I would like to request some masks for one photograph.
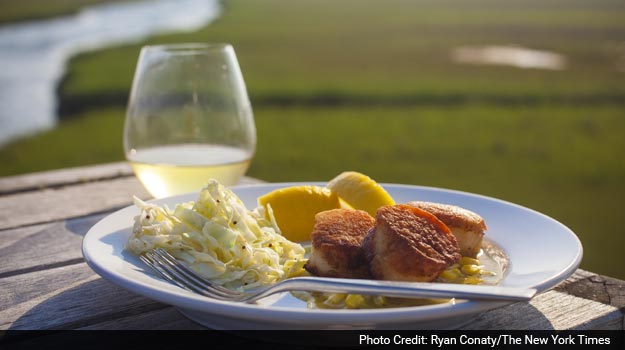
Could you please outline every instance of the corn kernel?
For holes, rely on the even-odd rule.
[[[456,268],[451,268],[443,271],[440,275],[440,277],[448,281],[454,281],[460,277],[461,275],[460,270]]]
[[[478,265],[470,264],[466,265],[463,265],[461,269],[461,270],[464,274],[471,275],[475,275],[480,273],[482,269],[482,267]]]
[[[462,257],[460,261],[460,264],[463,265],[479,265],[480,263],[478,259],[476,259],[468,257]]]
[[[362,307],[365,303],[365,299],[362,295],[354,294],[349,294],[345,299],[345,304],[347,308],[349,308],[353,309]]]
[[[482,282],[482,281],[479,277],[475,276],[469,276],[464,279],[463,284],[470,284],[474,285],[477,284],[481,284]]]
[[[327,299],[325,303],[328,304],[337,305],[343,303],[347,295],[342,293],[333,293],[335,294],[331,294]]]

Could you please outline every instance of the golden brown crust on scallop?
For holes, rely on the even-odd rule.
[[[476,257],[480,250],[484,232],[487,228],[483,218],[479,215],[466,209],[452,205],[428,202],[413,201],[406,204],[424,210],[432,214],[448,226],[456,238],[460,249],[460,253],[464,256]]]
[[[318,213],[315,217],[315,225],[311,234],[312,248],[310,258],[304,268],[313,275],[329,277],[352,278],[369,278],[369,268],[362,249],[362,243],[369,230],[373,228],[375,221],[366,211],[348,209],[334,209]]]
[[[394,205],[381,207],[377,212],[375,228],[370,232],[363,243],[366,258],[370,263],[370,270],[373,277],[377,279],[411,281],[432,281],[444,270],[452,264],[459,261],[461,257],[455,237],[446,225],[430,213],[415,207],[407,205]]]
[[[419,201],[408,202],[407,205],[413,206],[431,213],[448,226],[454,226],[465,230],[480,231],[485,231],[487,228],[483,218],[477,214],[469,210],[457,206],[445,204]]]

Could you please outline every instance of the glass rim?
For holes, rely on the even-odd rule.
[[[146,45],[142,47],[142,51],[160,51],[175,54],[191,54],[212,52],[219,51],[219,52],[233,49],[231,44],[227,43],[218,42],[212,43],[208,43],[191,42],[187,43],[176,43],[166,44]]]

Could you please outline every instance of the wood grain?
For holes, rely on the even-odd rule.
[[[528,303],[518,303],[482,314],[476,319],[465,327],[465,329],[518,330],[559,330],[570,329],[575,330],[598,329],[622,329],[623,315],[617,308],[594,301],[552,290],[538,295]]]
[[[97,181],[103,181],[117,178],[128,177],[134,177],[134,173],[129,163],[125,162],[110,163],[88,166],[68,168],[7,177],[0,177],[0,195],[12,194],[17,192],[36,191],[46,189]],[[248,177],[243,177],[238,184],[243,184],[262,183],[261,180]]]
[[[594,300],[618,308],[625,313],[625,285],[624,281],[609,277],[586,272],[583,276],[577,273],[572,277],[584,277],[575,279],[571,278],[567,279],[566,283],[557,286],[557,290],[573,295]]]
[[[100,212],[106,212],[132,204],[132,196],[135,195],[143,199],[151,198],[135,177],[115,178],[105,182],[91,182],[55,189],[47,189],[39,191],[13,194],[0,197],[0,229],[5,229],[54,221],[83,216]]]
[[[4,195],[12,193],[37,190],[75,184],[123,177],[132,176],[133,172],[130,166],[127,162],[112,163],[90,166],[78,167],[47,171],[15,176],[0,178],[0,195]]]
[[[47,188],[35,191],[13,193],[0,196],[0,230],[60,220],[109,211],[131,205],[133,195],[143,199],[152,198],[134,176],[126,176],[124,177],[112,178],[105,181],[69,182],[71,185],[61,187]],[[238,184],[248,184],[263,183],[259,180],[244,176]],[[71,180],[70,174],[63,174],[67,181]],[[76,172],[74,178],[82,173]],[[19,183],[19,178],[12,181]]]
[[[91,271],[85,263],[5,278],[0,281],[0,291],[4,294],[8,294],[14,298],[14,302],[3,300],[3,308],[0,312],[0,329],[74,329],[162,309],[168,306],[148,299],[120,288],[101,278]],[[24,284],[31,288],[23,288]]]
[[[173,307],[167,307],[163,309],[159,309],[139,314],[126,316],[94,324],[79,329],[83,330],[172,330],[200,330],[206,328],[192,321],[181,314]]]
[[[16,305],[30,301],[60,290],[70,285],[75,285],[99,278],[90,268],[85,269],[83,264],[74,264],[76,265],[67,266],[29,273],[12,276],[0,280],[0,305]],[[53,277],[58,275],[58,279]]]
[[[81,246],[83,237],[93,225],[107,214],[96,214],[79,218],[6,230],[0,233],[0,278],[55,267],[82,262],[82,255]]]

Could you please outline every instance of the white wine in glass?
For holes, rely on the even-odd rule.
[[[256,133],[253,113],[239,66],[232,46],[227,44],[179,44],[173,45],[145,46],[141,51],[135,74],[128,107],[124,132],[124,147],[126,156],[140,181],[156,199],[182,193],[199,191],[211,177],[226,185],[235,185],[246,172],[254,155],[256,144]]]

